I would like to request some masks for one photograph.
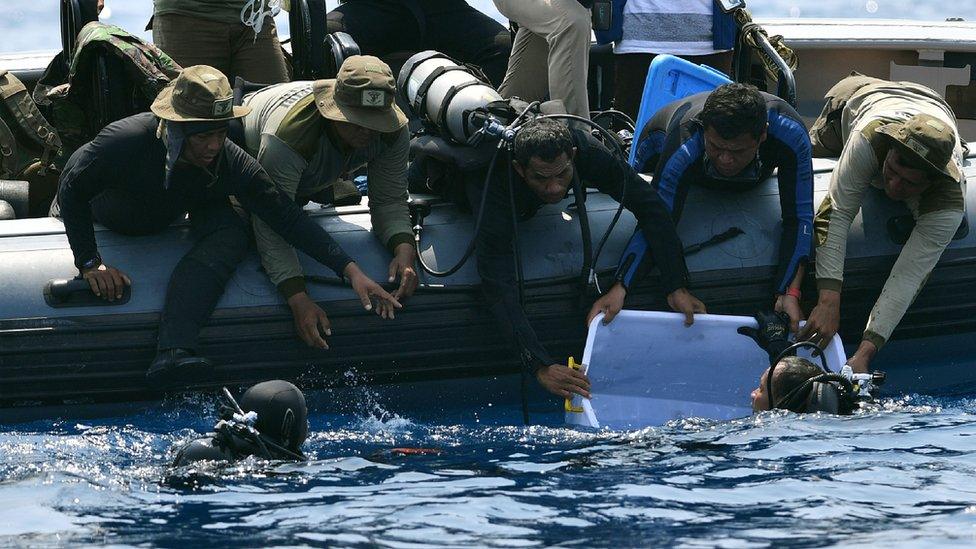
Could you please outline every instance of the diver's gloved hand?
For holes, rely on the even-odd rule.
[[[753,315],[758,323],[758,328],[743,326],[737,329],[738,333],[750,337],[764,350],[768,353],[771,362],[792,344],[788,339],[790,322],[789,316],[783,312],[759,311]]]

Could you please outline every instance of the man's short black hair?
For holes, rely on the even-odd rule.
[[[808,380],[824,373],[823,369],[804,358],[795,356],[788,356],[781,359],[774,369],[771,385],[771,394],[767,395],[771,408],[776,408],[778,402],[795,389]],[[804,410],[789,408],[794,412],[801,412]]]
[[[556,120],[544,118],[536,118],[525,123],[519,130],[516,135],[513,146],[514,160],[523,166],[528,166],[531,157],[538,157],[547,162],[552,161],[562,153],[572,157],[572,150],[574,146],[568,127]]]
[[[704,128],[712,128],[724,139],[733,139],[744,133],[748,133],[754,138],[758,140],[767,124],[767,105],[765,99],[756,87],[747,84],[731,83],[719,87],[708,96],[698,118]]]

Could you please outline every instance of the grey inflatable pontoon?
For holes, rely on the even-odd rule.
[[[0,407],[145,399],[159,394],[145,384],[144,372],[154,353],[158,319],[168,278],[176,262],[190,247],[189,227],[179,224],[158,235],[130,238],[99,228],[97,238],[104,261],[129,273],[134,283],[124,303],[106,304],[54,281],[76,275],[61,221],[45,218],[0,221]],[[310,283],[310,293],[328,312],[334,329],[329,352],[307,348],[294,333],[290,312],[262,271],[254,253],[239,268],[202,336],[200,352],[218,364],[216,379],[202,388],[280,378],[295,380],[304,387],[343,384],[351,381],[392,382],[494,375],[519,371],[518,360],[497,329],[481,298],[474,260],[447,279],[420,278],[429,285],[419,290],[393,322],[364,312],[351,290],[326,269],[303,256],[305,272],[318,280]],[[876,364],[889,372],[887,390],[941,393],[976,389],[976,369],[960,364],[976,353],[976,234],[967,229],[975,222],[976,191],[969,185],[967,221]],[[733,194],[691,189],[679,228],[685,246],[702,242],[735,226],[745,233],[688,256],[693,292],[705,302],[710,313],[747,315],[771,304],[780,212],[775,179],[750,192]],[[526,283],[526,309],[543,343],[556,357],[579,356],[587,336],[584,321],[591,299],[578,282],[582,263],[580,230],[571,199],[545,208],[519,228]],[[900,248],[889,220],[909,213],[877,192],[870,192],[851,232],[842,311],[842,339],[854,345]],[[389,256],[371,232],[366,207],[308,210],[376,280],[384,280]],[[424,224],[422,251],[428,263],[442,269],[459,259],[470,239],[473,219],[446,202],[435,203]],[[598,260],[597,269],[611,273],[634,228],[634,220],[625,212]],[[615,213],[617,203],[603,195],[591,192],[586,200],[594,246]],[[667,310],[654,274],[634,288],[628,298],[627,308]],[[833,161],[815,160],[817,205],[827,189]],[[812,273],[808,273],[804,294],[808,311],[816,294]],[[976,177],[976,166],[970,158],[965,169],[971,183]]]

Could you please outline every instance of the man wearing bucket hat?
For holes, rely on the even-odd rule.
[[[826,106],[811,130],[811,139],[815,153],[840,156],[832,175],[829,192],[819,208],[815,222],[818,303],[798,336],[821,344],[829,341],[839,327],[841,291],[848,233],[868,188],[872,186],[883,191],[889,199],[904,202],[912,212],[915,224],[871,313],[859,347],[848,362],[855,372],[866,372],[872,359],[887,340],[920,290],[960,225],[964,212],[965,181],[961,171],[962,147],[952,110],[935,91],[915,83],[886,81],[854,73],[828,91]],[[867,234],[887,234],[882,231]]]
[[[212,312],[226,284],[249,247],[250,237],[248,226],[232,204],[233,200],[316,260],[347,277],[368,311],[372,297],[390,301],[390,306],[398,307],[396,300],[366,276],[323,229],[304,215],[292,201],[280,194],[255,160],[226,138],[228,121],[248,114],[249,108],[232,106],[232,90],[225,76],[212,67],[200,65],[186,68],[154,101],[151,113],[138,114],[112,123],[68,159],[51,214],[61,216],[80,276],[89,281],[93,293],[111,301],[119,298],[130,279],[124,272],[105,264],[98,252],[92,223],[94,219],[111,229],[124,234],[147,234],[160,231],[189,212],[195,244],[174,268],[166,292],[158,339],[158,352],[146,375],[155,385],[182,382],[208,377],[213,367],[209,360],[195,355],[199,333]]]
[[[389,267],[389,281],[401,280],[393,296],[400,300],[409,297],[417,286],[417,276],[414,270],[415,253],[407,200],[407,166],[409,139],[406,117],[395,104],[395,81],[389,66],[374,56],[352,56],[344,61],[335,79],[286,83],[266,88],[245,97],[244,102],[252,111],[244,120],[245,146],[267,172],[280,192],[302,205],[311,201],[327,204],[340,202],[344,195],[359,197],[359,191],[348,181],[353,173],[363,167],[368,169],[369,206],[373,230],[380,241],[394,255]],[[327,348],[327,344],[320,332],[326,330],[329,322],[325,312],[306,293],[302,268],[294,249],[261,219],[254,219],[255,236],[264,268],[290,306],[298,334],[310,347]],[[392,319],[393,308],[383,303],[376,312]]]

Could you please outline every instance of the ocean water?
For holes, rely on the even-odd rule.
[[[910,396],[884,400],[851,417],[803,416],[778,411],[726,422],[692,419],[675,421],[663,427],[624,432],[572,430],[557,425],[556,403],[536,399],[532,404],[544,425],[521,426],[518,403],[500,400],[413,409],[396,396],[383,398],[381,389],[362,388],[309,394],[312,434],[305,446],[310,462],[292,465],[249,460],[230,466],[171,469],[174,446],[208,430],[214,407],[207,396],[178,397],[115,417],[47,420],[0,424],[0,546],[321,547],[726,547],[970,547],[976,544],[976,400]],[[391,449],[400,447],[427,448],[427,454],[404,455]]]
[[[943,2],[932,0],[821,0],[814,2],[806,0],[747,0],[747,7],[756,17],[805,17],[886,18],[904,18],[928,20],[944,20],[953,16],[972,20],[976,15],[976,0],[958,0],[954,2]],[[30,2],[15,0],[3,0],[0,4],[0,53],[35,50],[60,49],[60,37],[58,27],[58,0],[37,0]],[[143,31],[152,12],[152,0],[105,0],[106,8],[101,17],[103,21],[117,25],[151,40],[151,33]],[[470,4],[502,22],[507,22],[498,12],[490,0],[468,0]],[[287,15],[280,15],[277,19],[280,36],[288,36]],[[326,4],[331,8],[338,4],[337,0],[329,0]]]

